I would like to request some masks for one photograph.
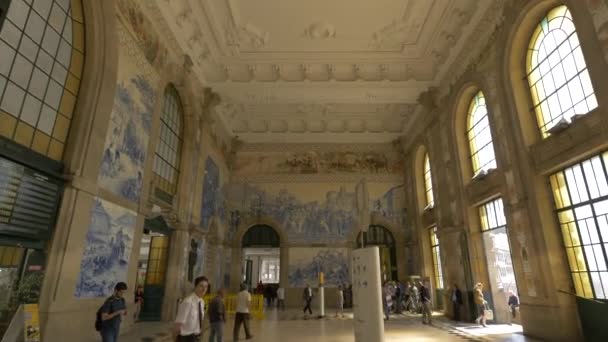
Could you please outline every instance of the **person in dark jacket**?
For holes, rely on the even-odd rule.
[[[519,298],[511,291],[509,291],[508,305],[510,309],[512,317],[511,320],[515,319],[516,317],[517,309],[519,306]]]
[[[101,311],[102,328],[100,332],[103,342],[118,342],[118,338],[122,319],[127,313],[125,300],[123,296],[127,289],[127,284],[123,282],[118,282],[115,286],[113,295],[105,301],[100,311]]]
[[[454,284],[452,288],[451,295],[451,300],[453,308],[453,318],[456,322],[460,320],[460,309],[463,303],[462,298],[462,293],[460,289],[458,288],[457,284]]]
[[[422,320],[423,324],[432,324],[431,296],[429,289],[422,281],[419,281],[420,298],[420,302],[422,307]]]
[[[223,329],[225,322],[225,309],[223,301],[223,290],[219,289],[215,298],[211,302],[209,308],[210,331],[209,338],[209,342],[222,342],[223,336]]]

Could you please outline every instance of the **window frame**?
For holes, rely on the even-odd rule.
[[[596,176],[594,181],[599,195],[595,197],[591,194],[590,182],[585,169],[585,163],[590,163],[595,176],[596,171],[592,164],[597,157],[604,177],[604,183],[608,182],[608,150],[571,165],[553,174],[549,178],[554,202],[554,207],[562,237],[562,242],[565,250],[572,282],[578,295],[587,298],[602,300],[608,300],[608,284],[604,286],[604,280],[608,281],[608,277],[602,280],[602,272],[605,276],[608,272],[608,233],[604,240],[600,223],[600,217],[608,218],[608,212],[598,215],[596,205],[608,202],[608,193],[600,194],[600,190]],[[577,189],[577,197],[583,191],[587,198],[574,201],[569,178],[566,172],[570,170],[574,173],[574,168],[579,168],[580,175],[573,174],[573,178],[582,177],[582,184],[574,184],[573,188]],[[593,281],[592,273],[598,274],[603,297],[599,297]],[[592,216],[580,218],[576,209],[581,210],[587,206]],[[592,248],[595,266],[594,271],[590,266],[590,254],[588,248]],[[581,221],[585,221],[585,229],[588,236],[583,238],[583,230],[580,225]],[[595,246],[599,246],[600,256],[604,256],[602,260],[598,258]],[[592,242],[592,232],[597,236],[598,242]],[[598,260],[603,261],[604,269],[600,269]],[[582,255],[582,261],[576,253],[577,248]],[[571,218],[568,222],[566,216],[569,211]],[[589,219],[593,223],[594,227],[589,226]],[[572,266],[576,262],[576,271]],[[572,245],[567,245],[570,240]],[[590,242],[584,242],[587,238]]]
[[[429,238],[431,249],[431,254],[435,284],[436,289],[443,289],[445,285],[444,282],[444,276],[442,267],[441,258],[440,241],[437,232],[438,230],[436,224],[428,228],[429,234]]]
[[[160,115],[160,127],[153,165],[153,170],[155,186],[155,193],[156,197],[164,201],[172,204],[173,198],[177,193],[179,181],[180,171],[181,155],[183,147],[183,127],[184,111],[182,102],[178,91],[174,85],[170,83],[165,89],[163,97],[163,105]]]
[[[559,5],[548,10],[536,25],[528,41],[525,62],[525,77],[532,106],[530,110],[535,117],[536,126],[540,133],[541,138],[546,139],[550,134],[550,130],[562,120],[572,121],[575,115],[586,115],[598,107],[597,97],[592,83],[581,42],[578,36],[577,28],[568,5]],[[546,39],[552,39],[555,46],[551,51],[542,51]],[[558,29],[565,37],[558,45],[555,39]],[[569,103],[563,106],[567,109],[562,109],[562,98],[566,99],[566,92]],[[558,19],[560,23],[558,27],[551,27],[551,22]],[[540,61],[534,60],[541,52],[546,56]],[[543,73],[542,68],[546,61],[548,70]],[[573,98],[573,91],[577,93],[583,97]],[[584,113],[576,112],[584,107],[588,108]],[[567,25],[571,25],[572,31],[568,33],[564,28],[568,29]],[[558,62],[553,61],[555,54],[559,60]],[[546,86],[546,81],[550,81],[550,87]],[[566,61],[571,67],[566,69]],[[565,51],[567,42],[569,49]],[[573,42],[578,45],[572,47]],[[547,92],[552,86],[553,90]],[[567,19],[570,24],[565,24]],[[564,58],[560,55],[564,53]]]
[[[468,105],[466,120],[466,136],[468,147],[468,156],[474,177],[481,172],[497,168],[497,164],[496,155],[493,142],[489,112],[486,98],[482,90],[478,90],[473,96]],[[489,161],[482,165],[480,155],[486,148],[490,148],[486,153],[491,152],[492,155]],[[477,142],[478,137],[483,134],[487,129],[490,139],[490,140],[482,146]],[[486,113],[474,122],[472,121],[475,119],[473,114],[477,112],[477,108],[484,106]],[[487,125],[477,132],[475,130],[484,120],[487,121]],[[483,104],[479,104],[479,99],[483,99]]]
[[[429,153],[425,152],[423,163],[423,178],[425,194],[425,202],[426,208],[433,208],[435,204],[434,198],[432,178],[432,173],[430,165],[430,160]]]

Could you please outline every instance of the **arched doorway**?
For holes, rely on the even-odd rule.
[[[397,280],[398,276],[397,268],[395,240],[392,233],[385,227],[380,225],[370,225],[367,232],[360,232],[357,237],[357,244],[358,248],[373,246],[378,246],[380,250],[380,257],[382,282],[393,280]]]
[[[170,235],[170,229],[161,215],[154,218],[145,220],[144,229],[140,246],[136,287],[143,287],[143,305],[139,314],[139,320],[146,321],[160,321],[161,317],[164,298]]]
[[[249,228],[242,238],[241,246],[243,250],[242,269],[242,281],[251,288],[255,288],[260,281],[263,285],[278,286],[280,279],[280,236],[274,228],[268,225],[262,224],[258,224]]]

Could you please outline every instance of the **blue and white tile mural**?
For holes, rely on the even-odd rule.
[[[344,248],[289,248],[289,273],[288,275],[290,287],[305,287],[307,283],[314,287],[318,285],[318,278],[319,272],[324,272],[325,284],[326,287],[336,287],[350,282],[348,249]]]
[[[235,213],[238,220],[247,219],[247,216],[253,217],[260,216],[270,216],[279,223],[286,233],[290,243],[312,243],[320,241],[327,243],[346,241],[349,237],[356,222],[355,192],[348,191],[345,186],[341,186],[337,189],[316,191],[312,190],[314,198],[303,198],[295,192],[282,188],[277,192],[264,190],[248,184],[236,184],[225,188],[225,194],[231,213],[231,220],[233,224]],[[231,223],[228,238],[233,236],[236,226]]]
[[[203,187],[203,191],[201,211],[201,226],[204,230],[208,230],[210,221],[214,217],[222,221],[225,219],[225,212],[224,201],[220,187],[220,171],[217,165],[211,157],[207,157],[205,164],[205,171]]]
[[[156,93],[150,81],[150,77],[143,73],[133,74],[131,70],[141,70],[131,56],[121,56],[119,66],[119,79],[113,107],[107,132],[98,182],[101,187],[117,195],[134,202],[139,201],[142,186],[144,167],[152,123],[152,119],[156,97]]]
[[[80,272],[75,291],[75,297],[79,298],[92,297],[105,297],[111,294],[116,283],[120,281],[127,281],[128,264],[131,252],[136,221],[136,213],[132,211],[95,197],[93,204],[91,215]]]
[[[406,214],[406,210],[404,206],[405,196],[405,192],[404,185],[399,185],[391,188],[387,191],[379,198],[370,201],[370,212],[378,214],[384,218],[398,225],[403,228],[405,227]]]

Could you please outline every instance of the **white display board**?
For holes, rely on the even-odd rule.
[[[368,341],[380,342],[384,342],[384,326],[382,306],[382,295],[380,277],[380,263],[379,248],[375,246],[366,248],[358,249],[353,250],[351,256],[352,266],[353,290],[353,302],[355,338],[355,342],[370,342]]]

